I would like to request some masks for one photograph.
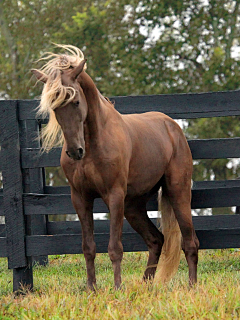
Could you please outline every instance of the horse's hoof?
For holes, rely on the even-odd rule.
[[[115,283],[115,288],[114,286],[115,290],[121,290],[122,286],[122,284],[120,283]]]
[[[156,267],[151,267],[153,268],[147,268],[144,273],[143,278],[143,279],[145,282],[150,281],[152,281],[154,278],[156,270]]]
[[[97,287],[96,283],[91,283],[93,284],[88,284],[87,286],[88,290],[92,292],[96,292],[97,291]]]

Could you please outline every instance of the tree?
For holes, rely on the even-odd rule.
[[[68,0],[68,6],[66,11],[66,2],[61,0],[36,0],[28,1],[24,0],[18,1],[10,0],[0,1],[0,23],[1,27],[0,36],[0,63],[1,69],[0,96],[4,98],[20,99],[27,98],[31,98],[40,93],[39,88],[33,87],[33,82],[29,82],[31,75],[29,71],[33,66],[33,62],[38,59],[41,53],[49,49],[52,38],[52,34],[57,30],[61,30],[63,22],[71,19],[74,9],[73,9],[75,1]]]
[[[143,50],[145,39],[146,37],[141,34],[139,30],[138,24],[135,20],[135,9],[137,5],[137,1],[127,1],[99,0],[101,1],[89,1],[83,5],[82,4],[76,8],[76,12],[71,21],[63,24],[65,30],[55,34],[56,38],[60,38],[63,43],[70,43],[82,49],[89,65],[88,72],[93,78],[97,86],[103,94],[110,96],[115,95],[123,95],[143,93],[145,88],[139,85],[140,78],[145,78],[144,62],[146,61],[145,54]]]

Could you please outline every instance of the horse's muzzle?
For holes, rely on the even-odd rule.
[[[74,160],[81,160],[83,158],[84,152],[83,148],[80,148],[76,150],[76,152],[71,151],[70,153],[67,149],[66,151],[66,155],[67,153],[68,157]]]

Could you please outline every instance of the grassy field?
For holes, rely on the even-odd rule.
[[[85,264],[83,256],[72,255],[54,256],[49,257],[50,262],[48,267],[34,267],[34,292],[17,297],[12,294],[12,272],[7,269],[7,259],[0,259],[0,319],[46,319],[58,320],[63,319],[128,319],[240,319],[240,250],[209,250],[200,252],[199,267],[199,278],[198,285],[190,290],[187,283],[187,266],[184,258],[182,258],[178,273],[167,287],[154,287],[149,283],[145,283],[141,280],[147,258],[147,253],[125,253],[122,268],[123,288],[117,292],[113,288],[113,277],[111,265],[107,254],[98,254],[96,261],[98,288],[96,294],[86,291],[86,279]]]

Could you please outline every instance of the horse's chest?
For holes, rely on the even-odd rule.
[[[97,161],[91,161],[83,165],[80,170],[75,171],[74,184],[77,186],[90,192],[96,192],[101,195],[106,193],[114,184],[119,173],[119,168],[116,163],[117,162],[111,161],[107,161],[103,162]]]

